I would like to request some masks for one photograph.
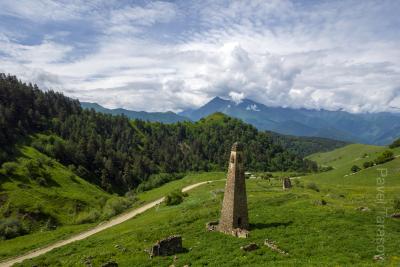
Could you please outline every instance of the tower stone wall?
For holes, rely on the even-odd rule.
[[[232,233],[239,229],[249,230],[249,225],[246,190],[244,168],[243,145],[236,143],[232,146],[227,177],[224,194],[223,205],[222,204],[221,216],[218,227],[219,232]]]

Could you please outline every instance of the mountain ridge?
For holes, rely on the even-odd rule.
[[[190,119],[183,116],[177,114],[171,111],[163,112],[157,112],[135,111],[122,108],[109,109],[104,107],[97,103],[89,102],[80,102],[82,108],[87,109],[93,109],[98,112],[106,113],[107,114],[118,115],[122,114],[126,116],[131,119],[139,119],[154,122],[170,123],[174,123],[184,121],[190,121]]]
[[[400,126],[400,114],[386,112],[374,113],[363,113],[355,114],[344,111],[315,110],[302,108],[298,109],[283,107],[270,107],[254,101],[250,99],[244,99],[239,103],[219,97],[215,97],[204,105],[197,109],[191,109],[180,112],[179,115],[185,116],[195,121],[199,119],[215,112],[221,112],[240,119],[255,126],[260,130],[266,130],[288,135],[301,136],[311,136],[327,138],[349,142],[381,145],[385,145],[391,142],[397,137],[396,133]]]

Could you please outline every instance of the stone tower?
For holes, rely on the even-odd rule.
[[[248,230],[249,228],[246,189],[245,182],[243,148],[242,144],[236,142],[232,146],[226,183],[222,208],[220,222],[219,220],[218,230],[222,232],[240,236],[241,230]],[[243,233],[248,231],[242,231]]]

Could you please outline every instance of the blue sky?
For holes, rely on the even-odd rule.
[[[352,112],[396,111],[393,107],[400,107],[400,1],[395,0],[389,1],[291,1],[287,0],[271,1],[106,1],[0,0],[0,72],[15,74],[22,80],[35,82],[43,89],[53,89],[84,101],[97,102],[107,107],[121,107],[137,110],[156,111],[179,110],[201,106],[216,95],[238,101],[246,97],[271,106],[299,107],[335,110],[342,109]]]

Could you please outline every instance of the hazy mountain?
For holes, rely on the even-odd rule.
[[[230,100],[226,100],[219,97],[216,97],[203,106],[197,109],[184,111],[178,114],[194,120],[198,120],[203,117],[216,112],[222,112],[228,115],[239,118],[255,126],[260,129],[274,131],[279,133],[300,136],[313,136],[329,138],[346,141],[381,145],[390,143],[396,138],[400,136],[400,115],[396,113],[390,113],[386,112],[378,113],[368,113],[354,114],[342,111],[313,110],[303,109],[297,109],[278,107],[269,107],[251,100],[245,99],[238,104]]]
[[[91,109],[92,107],[95,111],[115,115],[123,114],[132,119],[138,119],[166,123],[175,123],[181,121],[189,121],[190,119],[177,114],[173,112],[155,112],[135,111],[124,109],[123,108],[111,109],[106,108],[96,103],[84,102],[80,102],[82,107],[86,109]]]

